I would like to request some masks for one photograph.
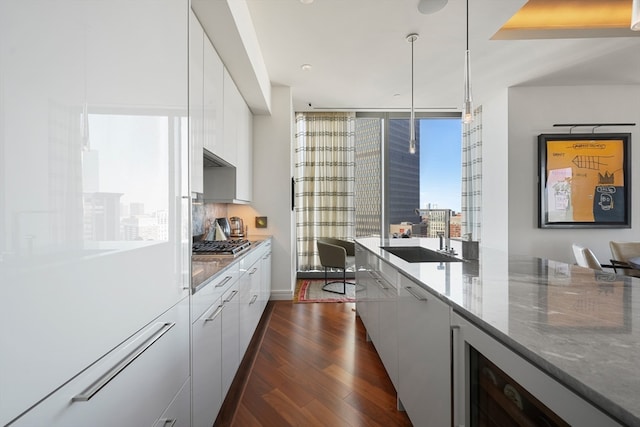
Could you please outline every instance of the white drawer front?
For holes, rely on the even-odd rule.
[[[84,426],[151,426],[168,406],[189,375],[189,319],[188,298],[185,299],[150,323],[146,327],[102,358],[94,365],[70,381],[30,411],[16,421],[15,426],[79,427]]]

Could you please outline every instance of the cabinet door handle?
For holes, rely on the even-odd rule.
[[[262,259],[264,260],[268,259],[271,255],[271,253],[269,253],[265,255]]]
[[[167,322],[163,323],[157,323],[147,330],[160,326],[160,328],[139,344],[109,370],[101,376],[87,388],[77,395],[71,398],[73,402],[81,402],[90,400],[96,394],[109,382],[127,367],[131,363],[143,353],[174,326],[176,322]]]
[[[256,269],[258,268],[254,267],[249,274],[252,275],[258,270]]]
[[[205,322],[212,321],[221,313],[224,308],[224,307],[223,303],[216,308],[216,309],[212,314],[212,315],[204,319]]]
[[[215,287],[223,287],[228,281],[232,279],[232,276],[226,276],[220,283],[215,285]]]
[[[158,420],[157,427],[174,427],[177,421],[177,419],[164,418]]]
[[[235,296],[238,292],[237,290],[233,290],[229,298],[224,300],[223,302],[226,303],[231,301]]]
[[[425,297],[419,294],[415,291],[414,291],[412,287],[408,286],[405,287],[405,288],[409,294],[410,294],[415,298],[420,301],[427,301],[429,300]]]
[[[249,304],[250,305],[254,304],[258,297],[259,296],[254,294]]]
[[[388,286],[384,286],[384,283],[379,279],[375,279],[375,281],[381,289],[386,290],[390,288]]]

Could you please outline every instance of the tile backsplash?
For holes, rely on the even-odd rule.
[[[227,204],[221,203],[206,203],[202,200],[195,199],[192,204],[192,236],[198,236],[203,234],[206,222],[208,219],[212,223],[216,218],[225,217],[227,216]]]

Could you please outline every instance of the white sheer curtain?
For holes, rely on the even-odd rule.
[[[482,189],[482,106],[478,106],[474,111],[474,120],[469,124],[463,124],[462,159],[462,205],[461,205],[463,217],[462,230],[463,235],[470,234],[472,240],[480,241],[481,235]]]
[[[355,117],[354,113],[299,113],[296,117],[296,129],[295,195],[298,271],[322,270],[315,245],[318,238],[328,237],[350,239],[354,238],[355,214],[354,187],[355,181],[355,137],[354,133]]]

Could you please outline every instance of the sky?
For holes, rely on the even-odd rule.
[[[461,212],[461,140],[462,124],[460,118],[445,118],[441,119],[419,119],[420,139],[419,143],[420,149],[420,208],[426,208],[428,203],[432,203],[430,208],[451,209],[457,212]]]

